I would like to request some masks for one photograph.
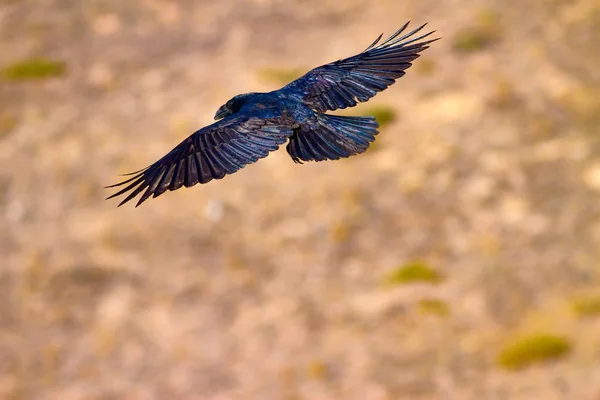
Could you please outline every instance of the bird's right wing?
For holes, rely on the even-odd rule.
[[[359,54],[318,67],[281,89],[286,95],[299,97],[305,104],[319,112],[331,111],[354,106],[359,102],[364,102],[376,95],[376,93],[384,90],[405,74],[405,70],[412,66],[411,62],[419,57],[419,53],[428,48],[428,44],[438,39],[420,41],[430,36],[433,32],[415,36],[425,25],[419,27],[401,36],[408,26],[407,22],[402,28],[389,38],[381,43],[381,35],[366,49]]]
[[[285,124],[282,117],[276,118],[260,118],[242,115],[234,115],[199,130],[186,139],[161,159],[143,170],[128,174],[133,176],[123,182],[107,187],[127,186],[109,197],[108,199],[130,192],[119,206],[129,201],[145,190],[138,202],[136,208],[151,196],[156,197],[168,190],[176,190],[183,186],[190,187],[200,183],[206,183],[213,179],[220,179],[267,155],[270,151],[274,151],[292,135],[292,129]]]

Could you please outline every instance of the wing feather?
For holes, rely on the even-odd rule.
[[[177,190],[183,186],[190,187],[199,183],[204,184],[213,179],[220,179],[267,155],[271,151],[275,150],[294,133],[282,117],[259,118],[236,114],[199,130],[183,141],[170,152],[155,163],[144,169],[138,171],[124,181],[107,187],[115,187],[126,186],[106,199],[128,194],[119,206],[131,200],[144,191],[137,203],[136,207],[151,197],[157,197],[169,190]]]
[[[355,106],[359,102],[365,102],[394,83],[399,78],[403,76],[412,63],[428,45],[439,39],[424,40],[435,32],[430,32],[418,35],[427,24],[422,25],[406,33],[408,22],[387,39],[380,43],[382,34],[361,53],[314,69],[281,89],[284,93],[298,98],[310,107],[319,112],[331,111]]]

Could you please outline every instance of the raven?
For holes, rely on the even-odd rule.
[[[136,207],[152,196],[156,197],[167,191],[206,183],[214,179],[220,179],[267,155],[289,140],[286,149],[294,162],[335,160],[364,152],[375,138],[379,126],[374,117],[364,117],[329,115],[324,112],[355,106],[359,102],[365,102],[395,82],[429,44],[440,38],[427,39],[433,32],[417,35],[426,24],[404,34],[409,22],[381,44],[382,34],[360,54],[318,67],[280,89],[267,93],[248,93],[235,96],[218,109],[215,116],[216,122],[195,132],[158,161],[144,169],[125,175],[131,178],[106,188],[128,185],[107,199],[130,192],[119,206],[131,200],[143,192]]]

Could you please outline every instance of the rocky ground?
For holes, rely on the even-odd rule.
[[[600,4],[598,0],[500,1],[285,0],[221,1],[111,0],[0,0],[0,263],[0,399],[533,399],[600,399],[600,109]],[[442,36],[395,86],[356,111],[389,119],[373,147],[364,155],[336,162],[294,164],[283,149],[221,181],[169,193],[136,209],[105,200],[105,185],[118,181],[117,174],[139,169],[156,160],[194,130],[209,123],[217,108],[236,93],[273,90],[300,72],[362,50],[381,32],[391,33],[407,20],[426,22]]]

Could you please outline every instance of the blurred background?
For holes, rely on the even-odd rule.
[[[0,399],[291,399],[600,399],[600,2],[596,0],[471,1],[323,0],[183,1],[152,0],[0,0]],[[165,194],[136,208],[104,200],[119,174],[139,169],[157,160],[195,130],[210,123],[217,108],[238,93],[275,90],[313,67],[360,52],[382,32],[389,35],[409,19],[416,25],[426,22],[441,37],[394,86],[349,114],[376,115],[382,126],[376,143],[363,155],[335,162],[294,164],[283,149],[221,181]]]

